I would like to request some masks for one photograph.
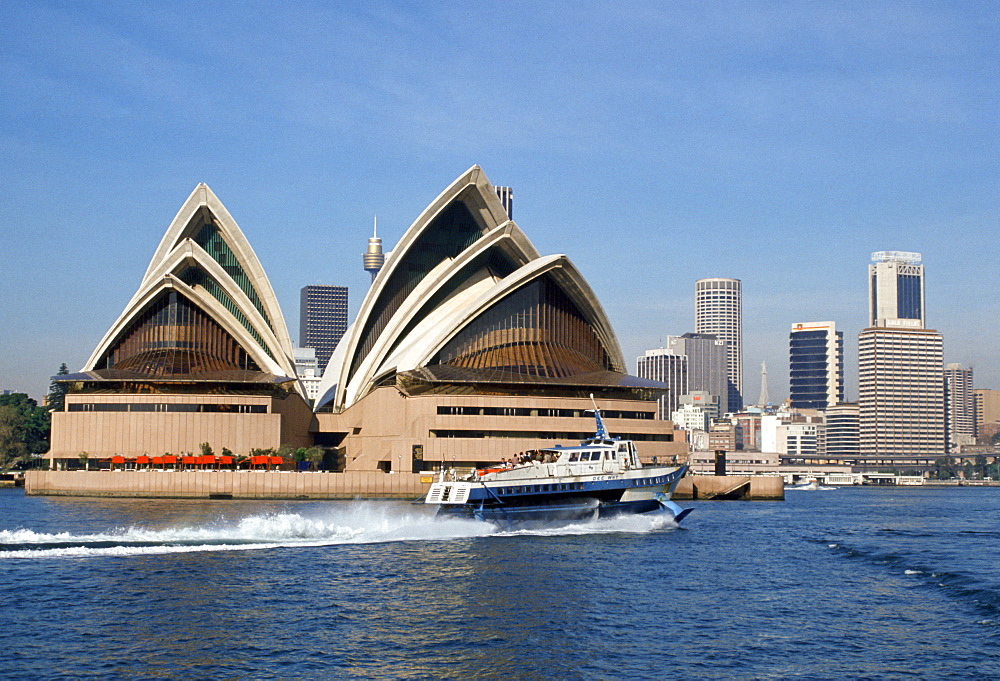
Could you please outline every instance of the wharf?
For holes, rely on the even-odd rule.
[[[362,498],[415,499],[426,493],[436,476],[431,473],[386,473],[378,471],[314,472],[235,470],[123,470],[77,471],[42,470],[28,471],[25,476],[26,495],[137,498],[250,499],[264,500],[297,499],[351,499]],[[673,500],[784,500],[784,489],[782,476],[737,476],[688,475],[681,480],[673,496]]]
[[[775,501],[784,500],[784,481],[781,475],[759,475],[747,476],[733,475],[723,476],[694,474],[686,476],[678,485],[672,497],[674,501],[695,500],[734,500],[757,501]]]

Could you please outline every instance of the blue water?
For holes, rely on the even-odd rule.
[[[24,497],[22,490],[0,490],[0,611],[6,632],[0,675],[11,678],[447,678],[460,679],[779,678],[1000,678],[1000,488],[789,490],[786,502],[687,502],[696,509],[679,528],[666,518],[634,517],[547,531],[504,533],[474,522],[434,519],[424,507],[395,502],[246,503],[231,501],[104,500]]]

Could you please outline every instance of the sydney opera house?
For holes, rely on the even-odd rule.
[[[476,165],[456,180],[421,213],[388,256],[327,367],[315,405],[310,405],[295,375],[292,346],[281,309],[257,256],[230,214],[206,185],[198,185],[167,229],[134,296],[108,330],[81,371],[61,378],[69,384],[64,410],[53,415],[51,467],[62,468],[85,452],[91,458],[125,458],[198,452],[202,442],[243,456],[253,449],[320,446],[326,453],[325,470],[410,473],[494,462],[519,452],[578,440],[593,433],[590,394],[597,401],[613,434],[639,441],[644,458],[669,459],[687,452],[669,421],[658,420],[655,398],[662,385],[629,375],[616,336],[603,309],[584,278],[565,255],[542,256],[508,215],[484,172]]]

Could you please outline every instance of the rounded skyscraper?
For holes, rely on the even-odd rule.
[[[727,341],[728,406],[731,413],[742,409],[742,315],[741,280],[729,278],[707,278],[696,281],[695,316],[695,333],[714,334],[717,338]]]

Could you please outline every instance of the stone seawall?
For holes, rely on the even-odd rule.
[[[689,475],[680,481],[673,495],[673,500],[721,500],[725,499],[746,500],[784,500],[784,482],[782,476],[733,476]]]
[[[45,470],[27,472],[25,481],[26,495],[82,496],[97,497],[255,499],[330,499],[385,498],[416,499],[425,493],[433,480],[432,475],[411,473],[353,472],[219,471],[184,470],[180,471],[68,471]]]

